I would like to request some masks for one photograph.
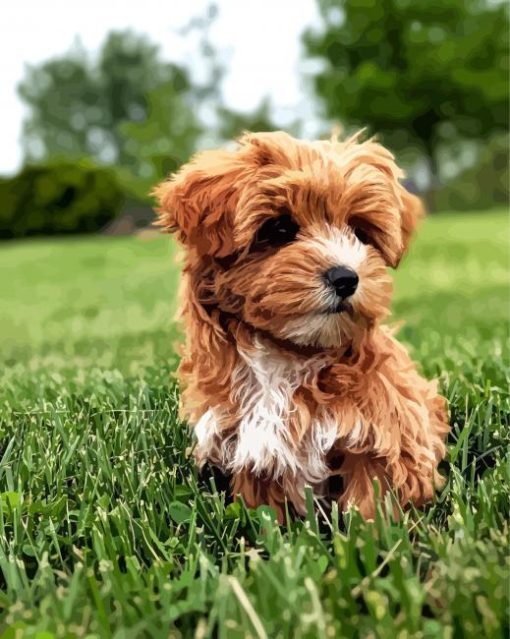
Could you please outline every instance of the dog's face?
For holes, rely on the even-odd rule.
[[[389,152],[373,141],[361,143],[356,138],[343,142],[300,142],[283,133],[246,134],[237,152],[209,151],[200,154],[174,177],[156,188],[162,224],[176,233],[187,249],[187,269],[192,295],[209,311],[234,317],[277,338],[298,344],[332,348],[348,341],[388,314],[391,294],[391,280],[387,271],[388,266],[396,267],[404,252],[421,210],[418,199],[407,192],[399,182],[402,175]]]

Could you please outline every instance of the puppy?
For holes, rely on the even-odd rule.
[[[315,494],[338,500],[342,510],[354,504],[367,519],[375,516],[376,500],[391,490],[403,508],[411,503],[421,507],[443,483],[436,467],[445,454],[445,438],[448,432],[445,400],[436,393],[436,385],[421,378],[406,351],[381,323],[388,314],[393,286],[386,267],[397,268],[421,214],[420,202],[398,182],[403,177],[391,153],[373,140],[361,141],[359,134],[345,141],[300,142],[283,132],[244,134],[236,151],[204,151],[156,189],[160,225],[175,234],[185,251],[181,310],[187,337],[179,372],[182,388],[182,415],[193,425],[196,438],[195,456],[199,465],[209,462],[230,476],[233,494],[240,494],[249,507],[271,504],[282,522],[286,499],[299,514],[305,511],[304,488],[311,485]]]

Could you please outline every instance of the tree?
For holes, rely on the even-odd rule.
[[[163,86],[168,100],[173,99],[182,104],[185,100],[179,98],[192,90],[186,70],[176,65],[161,61],[158,46],[151,43],[145,37],[128,32],[114,32],[109,35],[103,47],[98,61],[99,81],[98,92],[105,104],[104,110],[108,128],[113,132],[114,144],[117,150],[117,162],[124,165],[127,159],[125,148],[126,138],[120,131],[120,127],[124,122],[143,123],[149,115],[149,94]],[[172,129],[167,126],[164,131],[172,139]]]
[[[51,60],[37,66],[27,66],[24,79],[18,88],[21,97],[29,106],[29,114],[24,123],[22,141],[26,161],[39,160],[56,154],[71,155],[93,154],[91,134],[98,128],[104,128],[104,114],[101,106],[97,105],[97,83],[84,52],[78,49],[61,58]]]
[[[197,139],[202,129],[193,111],[180,94],[175,92],[174,87],[165,82],[147,95],[148,109],[146,117],[141,122],[125,120],[119,127],[119,133],[123,139],[122,147],[124,151],[124,166],[131,167],[127,176],[124,172],[119,173],[127,191],[139,198],[145,197],[157,181],[177,169],[194,152]],[[133,180],[133,173],[137,178]]]
[[[303,35],[307,55],[322,59],[323,65],[313,78],[315,91],[321,100],[327,117],[363,126],[368,125],[396,147],[403,147],[410,142],[417,142],[429,158],[432,175],[437,175],[437,146],[452,137],[477,138],[508,129],[508,9],[506,5],[489,0],[449,0],[443,3],[424,0],[318,0],[323,25],[319,30],[309,30]]]
[[[123,187],[129,195],[144,199],[153,184],[186,161],[199,145],[212,146],[236,135],[244,128],[272,129],[269,103],[263,102],[253,113],[243,114],[232,111],[223,106],[221,86],[226,67],[209,38],[210,27],[217,15],[216,5],[210,5],[203,15],[195,16],[181,31],[181,36],[190,37],[196,31],[199,37],[197,49],[199,59],[195,60],[194,67],[199,67],[204,77],[200,82],[191,77],[186,68],[161,60],[158,46],[141,36],[128,31],[110,33],[94,60],[78,46],[64,56],[27,69],[25,77],[19,87],[20,94],[29,107],[29,115],[24,124],[23,143],[26,161],[39,161],[61,156],[68,158],[91,157],[100,163],[115,165]]]
[[[26,76],[19,87],[20,94],[31,110],[24,124],[23,143],[26,159],[37,160],[57,155],[74,156],[89,155],[102,162],[124,164],[130,155],[125,149],[126,140],[120,129],[125,121],[142,122],[148,117],[148,95],[163,84],[168,94],[181,99],[192,89],[186,71],[178,66],[160,61],[159,48],[144,37],[127,32],[112,32],[105,42],[96,61],[91,61],[80,48],[64,56],[27,69]]]

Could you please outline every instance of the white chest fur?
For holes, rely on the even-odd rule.
[[[325,411],[314,419],[306,436],[297,447],[292,438],[289,426],[289,416],[297,409],[292,400],[295,391],[323,366],[324,362],[318,357],[299,361],[284,358],[261,345],[254,351],[240,353],[242,360],[232,374],[232,391],[235,402],[239,407],[240,418],[237,429],[222,440],[218,422],[221,418],[221,408],[209,409],[194,427],[198,441],[198,458],[205,460],[209,458],[221,464],[224,469],[234,473],[249,468],[256,474],[262,474],[276,478],[284,474],[297,476],[300,482],[317,483],[325,479],[328,473],[324,459],[337,438],[338,425],[335,419]]]

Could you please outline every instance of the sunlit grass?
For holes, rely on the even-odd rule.
[[[93,238],[71,240],[35,240],[0,247],[0,417],[0,515],[1,627],[8,637],[139,636],[302,637],[498,637],[507,634],[508,578],[509,423],[507,351],[508,284],[507,223],[504,213],[438,215],[425,223],[411,253],[396,274],[394,316],[407,322],[400,332],[427,375],[437,375],[451,406],[450,460],[443,465],[449,481],[434,505],[423,512],[410,513],[403,522],[364,523],[355,512],[344,518],[334,509],[316,518],[311,507],[307,518],[278,529],[263,508],[248,512],[239,504],[227,504],[210,483],[198,480],[188,456],[189,435],[176,419],[177,392],[171,374],[176,365],[174,315],[178,272],[171,239]]]

